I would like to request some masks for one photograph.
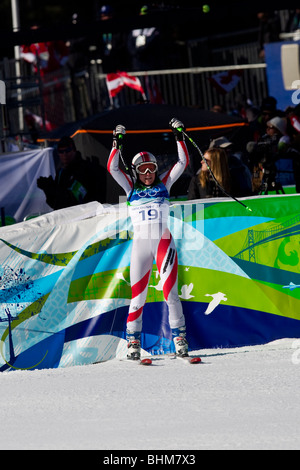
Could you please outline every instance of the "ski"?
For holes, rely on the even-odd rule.
[[[152,365],[152,360],[149,358],[145,358],[140,360],[140,365],[145,365],[149,366],[147,365]]]
[[[121,359],[122,362],[131,363],[136,365],[140,365],[147,366],[152,365],[152,359],[148,358],[138,359],[140,360],[125,359]]]
[[[178,356],[173,353],[168,353],[170,354],[162,355],[152,356],[152,360],[154,361],[167,360],[174,360],[178,359],[185,362],[189,364],[197,364],[202,363],[202,360],[200,356],[184,356],[186,357]]]
[[[133,364],[146,366],[153,365],[153,361],[166,360],[170,360],[179,359],[179,360],[192,365],[197,364],[201,364],[202,362],[201,357],[197,356],[183,356],[185,357],[178,356],[174,354],[169,354],[164,356],[160,355],[149,357],[144,358],[139,360],[121,359],[121,361],[129,363],[133,363]]]
[[[189,364],[198,364],[202,362],[200,357],[198,356],[193,356],[195,357],[189,356],[175,356],[175,358],[180,360],[184,361]]]

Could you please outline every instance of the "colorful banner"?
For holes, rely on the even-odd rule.
[[[127,313],[131,295],[129,272],[132,241],[132,227],[125,204],[105,207],[96,202],[50,213],[32,220],[0,229],[0,370],[64,367],[99,362],[126,355],[125,333]],[[300,230],[299,195],[277,195],[243,199],[251,212],[236,202],[222,198],[208,201],[191,201],[171,204],[169,223],[178,251],[178,288],[186,319],[190,349],[242,346],[266,343],[279,338],[300,336],[300,261],[299,252]],[[161,354],[173,351],[167,311],[163,298],[158,271],[154,262],[145,307],[142,341],[142,347],[148,354]]]

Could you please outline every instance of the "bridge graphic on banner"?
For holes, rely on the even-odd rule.
[[[253,262],[256,262],[256,248],[266,243],[290,236],[299,235],[300,233],[300,215],[297,215],[286,221],[276,225],[272,228],[268,230],[259,230],[249,229],[242,250],[237,253],[234,257],[240,259]]]

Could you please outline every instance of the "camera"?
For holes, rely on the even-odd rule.
[[[278,140],[277,136],[264,135],[261,141],[257,142],[248,142],[246,149],[248,153],[253,176],[253,189],[256,194],[267,194],[269,191],[284,192],[281,184],[278,180],[277,175],[276,161],[278,160]]]

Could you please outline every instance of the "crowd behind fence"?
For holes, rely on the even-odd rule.
[[[237,66],[209,67],[199,67],[183,69],[161,70],[134,73],[140,80],[150,102],[195,107],[208,110],[218,103],[228,112],[234,111],[241,96],[245,97],[258,105],[267,94],[266,68],[265,64],[259,63],[257,64],[245,64]],[[10,134],[14,135],[20,133],[18,118],[18,112],[21,105],[24,113],[30,111],[44,119],[51,127],[55,128],[74,121],[80,120],[109,108],[110,104],[106,83],[106,75],[101,72],[101,67],[91,67],[90,69],[74,77],[70,76],[68,70],[61,70],[53,76],[46,76],[42,84],[29,82],[25,87],[25,80],[22,81],[22,101],[18,104],[17,95],[18,86],[7,87],[8,118]],[[220,94],[209,80],[217,72],[235,70],[241,72],[240,80],[234,89],[230,93]],[[141,95],[133,89],[126,87],[117,96],[115,104],[121,106],[135,104],[141,99]]]
[[[268,94],[266,74],[266,64],[260,61],[258,56],[257,41],[229,47],[213,48],[210,57],[211,66],[194,66],[199,62],[203,48],[203,39],[197,41],[193,40],[187,44],[188,67],[163,70],[139,71],[130,73],[139,78],[149,102],[195,107],[208,110],[215,105],[221,105],[225,112],[234,112],[241,97],[249,100],[258,107],[263,99]],[[21,60],[21,77],[15,77],[15,59],[4,59],[0,64],[0,80],[5,80],[7,96],[7,114],[8,130],[4,131],[12,136],[30,132],[28,114],[33,114],[40,117],[43,131],[56,128],[68,123],[79,121],[109,108],[111,104],[109,98],[106,83],[106,76],[103,72],[101,61],[93,60],[85,69],[73,74],[67,66],[41,77],[32,74],[26,63]],[[212,84],[211,79],[216,73],[237,71],[240,75],[240,80],[230,92],[222,94]],[[114,101],[115,106],[121,106],[135,104],[142,98],[140,94],[131,88],[125,87]],[[1,122],[2,139],[4,127]]]

